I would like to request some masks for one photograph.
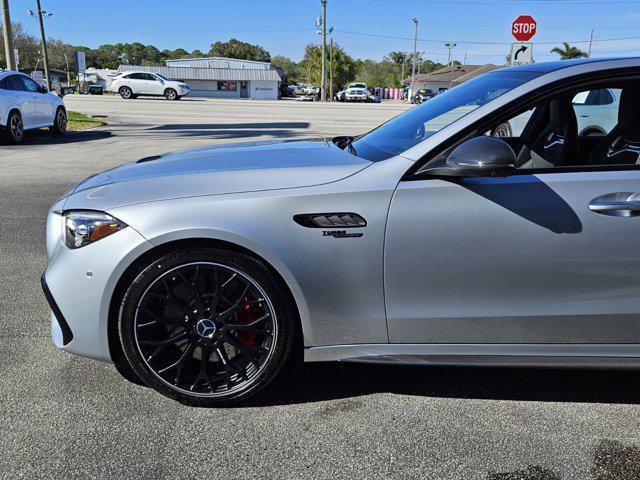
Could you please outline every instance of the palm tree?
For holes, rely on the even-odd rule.
[[[574,59],[583,58],[587,58],[588,54],[577,47],[571,46],[567,42],[563,42],[564,48],[557,47],[553,48],[550,52],[559,54],[561,60]]]

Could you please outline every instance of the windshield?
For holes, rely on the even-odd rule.
[[[170,79],[160,74],[156,73],[155,75],[163,79],[163,80],[170,81]]]
[[[482,75],[475,78],[428,100],[427,102],[413,108],[357,139],[352,143],[357,155],[372,161],[379,161],[389,158],[409,149],[435,133],[476,109],[541,74],[536,72],[509,71],[511,72],[494,72]]]
[[[362,83],[351,83],[348,88],[366,88],[366,85]]]

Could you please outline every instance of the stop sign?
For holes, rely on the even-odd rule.
[[[537,27],[537,22],[529,15],[521,15],[515,19],[512,24],[512,29],[511,31],[516,40],[520,42],[524,42],[528,41],[535,35]]]

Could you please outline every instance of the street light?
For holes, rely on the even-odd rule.
[[[417,46],[418,24],[418,20],[414,17],[412,20],[415,25],[414,42],[412,69],[411,86],[409,95],[409,99],[411,99],[411,95],[413,94],[415,78],[416,56]]]
[[[42,10],[40,0],[36,0],[37,12],[40,28],[41,38],[43,50],[44,73],[47,91],[50,89],[50,82],[47,49],[45,32],[44,27],[43,17],[49,18],[54,14],[48,11]],[[35,18],[36,14],[33,10],[27,8],[28,15]]]
[[[456,43],[448,42],[450,43],[445,43],[445,46],[448,50],[448,66],[449,64],[451,68],[451,72],[450,83],[449,87],[451,90],[453,83],[453,79],[454,73],[453,64],[451,60],[451,57],[452,49],[458,45]]]

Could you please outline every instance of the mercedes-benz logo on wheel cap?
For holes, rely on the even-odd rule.
[[[210,319],[205,318],[200,320],[199,321],[196,326],[196,331],[199,336],[207,338],[212,338],[216,332],[217,328],[215,323]]]

